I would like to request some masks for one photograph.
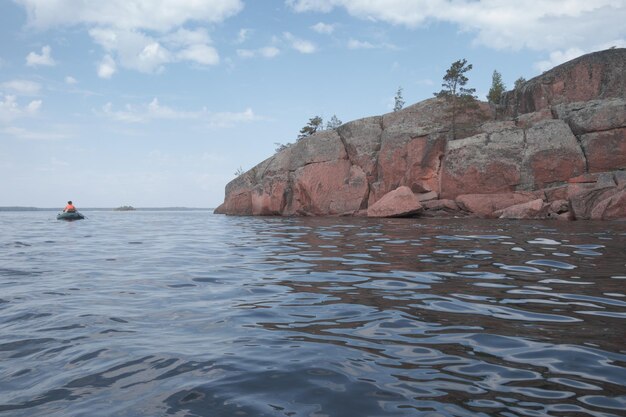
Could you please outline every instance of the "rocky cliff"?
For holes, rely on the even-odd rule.
[[[225,200],[215,213],[242,215],[271,215],[452,216],[579,219],[626,219],[626,54],[623,48],[589,54],[559,66],[525,83],[516,90],[505,93],[498,109],[499,119],[494,120],[495,109],[484,103],[458,117],[455,140],[451,139],[450,119],[444,101],[433,98],[392,113],[349,122],[334,130],[320,132],[297,142],[227,184]]]

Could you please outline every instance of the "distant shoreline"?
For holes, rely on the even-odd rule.
[[[211,211],[215,208],[201,208],[179,207],[148,207],[146,208],[137,208],[129,211]],[[0,208],[0,212],[13,212],[36,211],[61,211],[63,208],[46,208],[22,206],[5,206]],[[107,207],[92,208],[88,207],[82,208],[81,206],[80,211],[120,211],[113,207],[109,208]]]

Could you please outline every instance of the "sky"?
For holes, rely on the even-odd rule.
[[[495,69],[509,88],[520,77],[530,79],[559,64],[589,52],[626,45],[626,0],[104,0],[0,0],[0,206],[62,207],[70,199],[79,207],[115,207],[128,204],[137,207],[216,207],[224,200],[224,188],[238,170],[247,170],[274,154],[277,145],[292,142],[309,119],[319,114],[326,122],[334,115],[344,122],[392,111],[397,90],[401,87],[406,106],[430,98],[441,89],[442,78],[451,63],[462,58],[473,65],[468,84],[484,101]]]

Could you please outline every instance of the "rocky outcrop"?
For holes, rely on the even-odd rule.
[[[626,77],[626,49],[611,49],[578,58],[528,81],[516,90],[504,93],[499,120],[493,120],[492,111],[485,102],[456,116],[454,139],[445,100],[432,98],[396,112],[349,122],[334,130],[321,132],[300,140],[227,184],[225,201],[215,212],[239,215],[344,215],[397,216],[416,215],[430,217],[469,216],[491,218],[626,219]]]
[[[367,217],[407,217],[415,214],[422,210],[422,206],[416,196],[409,187],[402,186],[388,193],[370,207],[367,209]]]

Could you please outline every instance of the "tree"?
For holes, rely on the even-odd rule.
[[[452,139],[456,139],[457,123],[457,116],[461,111],[476,107],[475,98],[475,88],[464,88],[469,79],[464,74],[472,69],[472,64],[467,64],[466,58],[452,63],[450,68],[446,71],[446,75],[443,77],[444,83],[442,83],[443,89],[433,95],[440,98],[444,98],[448,104],[448,108],[451,118]]]
[[[290,142],[284,144],[277,142],[276,142],[273,144],[277,147],[275,147],[275,152],[278,153],[284,150],[289,148],[292,144],[293,143],[288,143]]]
[[[500,102],[501,96],[504,92],[506,88],[502,80],[501,74],[495,69],[492,76],[492,84],[487,96],[487,99],[489,103],[496,105]]]
[[[307,124],[307,125],[303,127],[300,131],[298,136],[298,140],[309,136],[313,134],[322,129],[323,125],[323,121],[320,116],[316,116],[311,118]]]
[[[396,95],[394,98],[394,102],[395,102],[393,110],[394,112],[398,111],[402,109],[405,103],[405,102],[402,95],[402,91],[403,91],[402,87],[399,87],[397,91]]]
[[[244,172],[244,171],[241,166],[235,171],[234,175],[237,177],[241,176]]]
[[[517,89],[521,87],[526,81],[527,80],[523,77],[521,77],[517,79],[514,84],[514,88]]]
[[[338,119],[336,115],[333,115],[326,125],[326,130],[333,130],[337,128],[343,124],[343,122],[339,119]]]

